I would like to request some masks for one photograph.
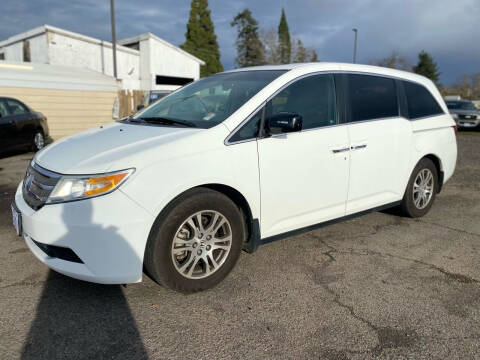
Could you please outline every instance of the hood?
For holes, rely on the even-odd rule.
[[[53,143],[37,153],[34,159],[37,164],[49,170],[64,174],[91,174],[119,170],[113,167],[121,160],[133,155],[171,142],[205,130],[168,126],[158,126],[118,123],[111,123],[106,125],[100,126],[66,138]]]

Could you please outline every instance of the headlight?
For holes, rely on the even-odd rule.
[[[82,176],[68,175],[62,176],[52,191],[46,203],[57,203],[90,198],[110,193],[119,187],[134,171],[134,169],[128,169],[119,171],[102,174],[90,175],[80,175]]]

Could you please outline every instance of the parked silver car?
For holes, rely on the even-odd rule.
[[[472,101],[464,100],[447,100],[446,104],[452,116],[457,123],[457,127],[462,128],[475,128],[479,126],[480,122],[480,111],[477,109]]]

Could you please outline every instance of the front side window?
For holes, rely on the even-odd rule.
[[[335,88],[334,78],[332,74],[320,74],[306,77],[299,80],[288,86],[280,92],[267,103],[266,108],[266,122],[271,117],[283,112],[299,114],[302,118],[302,129],[310,129],[333,125],[337,123]]]
[[[276,78],[285,72],[284,70],[259,70],[257,71],[244,71],[219,74],[204,78],[189,85],[167,96],[133,116],[132,120],[140,120],[165,123],[169,122],[182,123],[189,126],[203,128],[210,128],[222,122],[232,114],[263,88]]]
[[[407,81],[403,81],[408,107],[409,118],[413,119],[442,114],[443,111],[438,103],[434,98],[430,92],[422,85]]]
[[[7,99],[6,102],[9,109],[9,114],[12,115],[19,115],[28,113],[28,110],[19,102],[15,100],[9,99]]]
[[[398,117],[398,106],[395,82],[393,79],[385,77],[369,75],[353,74],[348,74],[348,92],[350,101],[351,115],[351,122],[361,121],[393,117]]]
[[[229,140],[229,142],[237,142],[244,141],[257,138],[259,133],[260,125],[263,112],[263,108],[262,108],[249,119],[247,123],[240,128]]]

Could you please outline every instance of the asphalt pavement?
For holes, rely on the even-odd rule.
[[[456,172],[438,196],[430,213],[422,219],[403,218],[394,212],[378,212],[262,246],[254,255],[243,253],[234,271],[217,288],[197,294],[185,295],[162,288],[145,276],[143,282],[125,287],[93,284],[72,279],[49,270],[32,255],[21,238],[15,236],[11,223],[10,204],[15,190],[33,154],[4,154],[0,161],[0,359],[96,359],[100,358],[119,359],[366,359],[374,358],[417,359],[480,359],[480,132],[460,132],[458,136],[459,155]]]

